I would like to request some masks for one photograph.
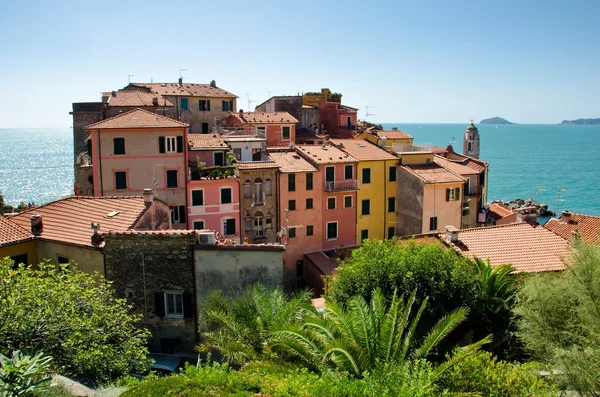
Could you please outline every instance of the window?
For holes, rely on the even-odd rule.
[[[296,236],[296,229],[295,227],[291,227],[290,229],[289,227],[288,236],[290,238],[295,238]]]
[[[203,190],[192,190],[192,206],[200,206],[204,205],[203,200]]]
[[[368,239],[368,230],[364,229],[366,230],[361,230],[361,241]]]
[[[199,111],[210,111],[210,100],[199,100]]]
[[[252,150],[252,161],[261,161],[262,157],[262,153],[260,148],[255,148],[253,149]]]
[[[311,198],[307,198],[306,201],[306,209],[313,209],[313,199]]]
[[[389,166],[389,181],[391,182],[395,182],[396,180],[396,168],[395,166],[391,166],[390,168]]]
[[[437,221],[438,221],[437,217],[430,217],[430,223],[429,227],[430,231],[434,231],[437,230]]]
[[[463,190],[466,193],[464,194],[469,194],[470,192],[470,179],[467,179],[464,185]]]
[[[480,174],[480,185],[483,186],[485,185],[485,172],[484,172]]]
[[[125,139],[123,138],[113,138],[114,150],[114,154],[117,155],[121,155],[125,154]]]
[[[265,195],[267,196],[271,196],[272,194],[272,184],[270,179],[266,179],[265,182]]]
[[[222,103],[222,110],[225,111],[233,111],[233,101],[231,100],[223,100]]]
[[[288,174],[288,191],[290,192],[294,192],[295,190],[295,174]]]
[[[252,197],[252,191],[251,182],[247,180],[244,183],[244,197],[247,198],[248,198]]]
[[[393,227],[388,227],[388,239],[390,239],[394,237],[395,235],[395,227],[391,226]]]
[[[234,148],[233,150],[233,154],[236,159],[236,160],[241,161],[241,148]]]
[[[169,206],[171,213],[171,222],[172,224],[179,223],[186,223],[186,210],[185,206],[181,205],[183,206]]]
[[[335,179],[335,168],[333,167],[326,167],[326,182],[333,182]]]
[[[178,187],[178,174],[177,170],[167,170],[166,173],[166,187],[169,188],[174,188]]]
[[[361,215],[369,215],[370,213],[370,200],[366,199],[368,200],[362,200],[362,206]]]
[[[330,240],[337,239],[338,235],[338,223],[336,222],[328,222],[326,226],[327,226],[327,239]]]
[[[217,166],[224,166],[225,164],[224,157],[224,153],[222,152],[216,152],[213,154],[214,158],[214,165]]]
[[[352,196],[344,196],[344,208],[351,208],[352,206]]]
[[[264,228],[263,217],[261,212],[257,212],[255,215],[254,220],[254,225],[255,237],[264,237]]]
[[[174,152],[183,153],[183,136],[170,136],[168,137],[159,137],[159,152],[162,153],[176,153]]]
[[[351,165],[346,165],[344,169],[345,175],[345,179],[353,179],[353,166]]]
[[[309,236],[313,236],[314,234],[314,226],[312,225],[308,225],[306,231],[306,235]]]
[[[394,197],[389,197],[388,200],[388,212],[395,212],[396,210],[396,198]]]
[[[290,127],[288,126],[283,126],[282,129],[282,139],[285,140],[289,140],[290,138]]]
[[[69,264],[70,262],[68,257],[62,256],[59,255],[57,258],[58,264]]]
[[[19,255],[18,255],[10,257],[10,259],[14,262],[13,267],[13,269],[17,269],[19,264],[29,265],[28,264],[28,255],[26,254],[21,254]]]
[[[313,190],[313,174],[311,173],[307,173],[306,176],[306,190]]]
[[[193,228],[196,230],[203,230],[205,228],[204,225],[204,221],[194,221],[193,224]]]
[[[205,122],[201,124],[201,134],[208,134],[209,132],[209,124]]]
[[[182,111],[187,111],[189,108],[189,102],[188,98],[181,98],[180,102],[180,106]]]
[[[470,214],[470,210],[469,207],[464,207],[462,210],[462,216],[468,216]]]
[[[362,171],[362,184],[370,184],[371,180],[371,172],[370,168],[364,168]]]
[[[446,191],[446,201],[455,201],[460,200],[460,188],[447,188]]]
[[[268,215],[265,219],[265,228],[269,230],[273,229],[272,228],[272,218],[269,216]]]
[[[127,189],[127,173],[124,171],[117,171],[119,172],[115,172],[115,189],[120,190]]]
[[[266,136],[266,127],[262,126],[258,127],[256,127],[256,133],[259,138],[265,138]]]
[[[472,144],[470,141],[468,144],[468,151],[471,152],[472,150]]]
[[[164,296],[165,302],[165,313],[166,317],[183,317],[183,294],[179,292],[165,292]]]
[[[262,179],[257,177],[254,181],[254,205],[262,205],[264,201],[263,196],[263,192]]]
[[[296,210],[296,201],[294,200],[289,200],[288,203],[288,210],[292,211]]]
[[[245,231],[252,231],[252,218],[249,216],[248,216],[244,218],[245,224]]]
[[[220,203],[223,204],[231,204],[232,202],[232,189],[230,188],[221,188],[220,193]]]
[[[336,201],[335,197],[331,197],[327,199],[327,209],[331,210],[336,208]]]
[[[235,219],[231,218],[225,220],[223,226],[223,233],[225,236],[230,235],[234,235],[236,234],[236,230]]]
[[[304,275],[304,261],[302,260],[297,260],[296,263],[296,274],[298,278],[303,277]]]

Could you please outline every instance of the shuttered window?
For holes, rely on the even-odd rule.
[[[166,173],[167,184],[166,188],[174,188],[178,187],[178,174],[177,170],[167,170]]]
[[[127,189],[127,173],[123,171],[117,171],[119,172],[115,172],[115,189],[119,190],[126,189]]]
[[[192,206],[200,206],[204,205],[203,202],[203,190],[193,190],[192,193]]]
[[[113,138],[114,150],[114,154],[117,155],[121,155],[125,154],[125,139],[123,138]]]

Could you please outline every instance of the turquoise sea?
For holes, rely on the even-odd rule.
[[[551,209],[568,209],[574,212],[600,215],[600,126],[532,125],[478,125],[481,139],[481,158],[490,163],[489,178],[489,199],[511,200],[517,198],[534,198],[540,202],[548,204]],[[73,193],[72,136],[70,128],[60,129],[0,129],[0,188],[7,202],[15,205],[22,201],[27,202],[44,203]],[[386,123],[385,128],[397,127],[413,136],[415,144],[430,144],[445,147],[454,140],[455,151],[462,151],[462,137],[467,124],[418,124]],[[559,186],[564,189],[558,202],[557,190]]]

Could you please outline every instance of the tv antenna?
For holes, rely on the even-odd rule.
[[[455,142],[455,138],[456,137],[452,136],[450,141],[450,145],[453,146],[454,146]]]
[[[135,77],[135,75],[131,74],[129,74],[128,77],[128,82],[130,85],[131,81],[131,77]]]
[[[182,74],[183,71],[187,71],[187,69],[179,69],[179,78],[183,78],[184,76]]]
[[[560,203],[565,200],[560,198],[560,196],[567,190],[559,185],[557,188],[557,200],[556,198],[557,204],[557,217],[560,213]]]
[[[250,99],[250,94],[248,93],[246,93],[248,104],[248,111],[251,111],[251,104],[256,102],[258,102]]]
[[[371,108],[375,108],[375,106],[366,106],[366,114],[365,121],[368,121],[368,117],[370,116],[374,116],[377,115],[373,113],[369,113],[369,109]]]

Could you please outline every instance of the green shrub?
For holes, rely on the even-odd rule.
[[[540,377],[534,364],[518,364],[499,361],[488,352],[480,352],[464,358],[443,373],[439,381],[442,387],[453,393],[469,393],[489,397],[514,397],[545,396],[556,396],[557,392]]]
[[[50,364],[53,358],[39,353],[32,357],[23,354],[19,351],[15,351],[10,358],[0,354],[0,395],[12,397],[20,396],[35,391],[42,391],[53,385],[49,376]]]

